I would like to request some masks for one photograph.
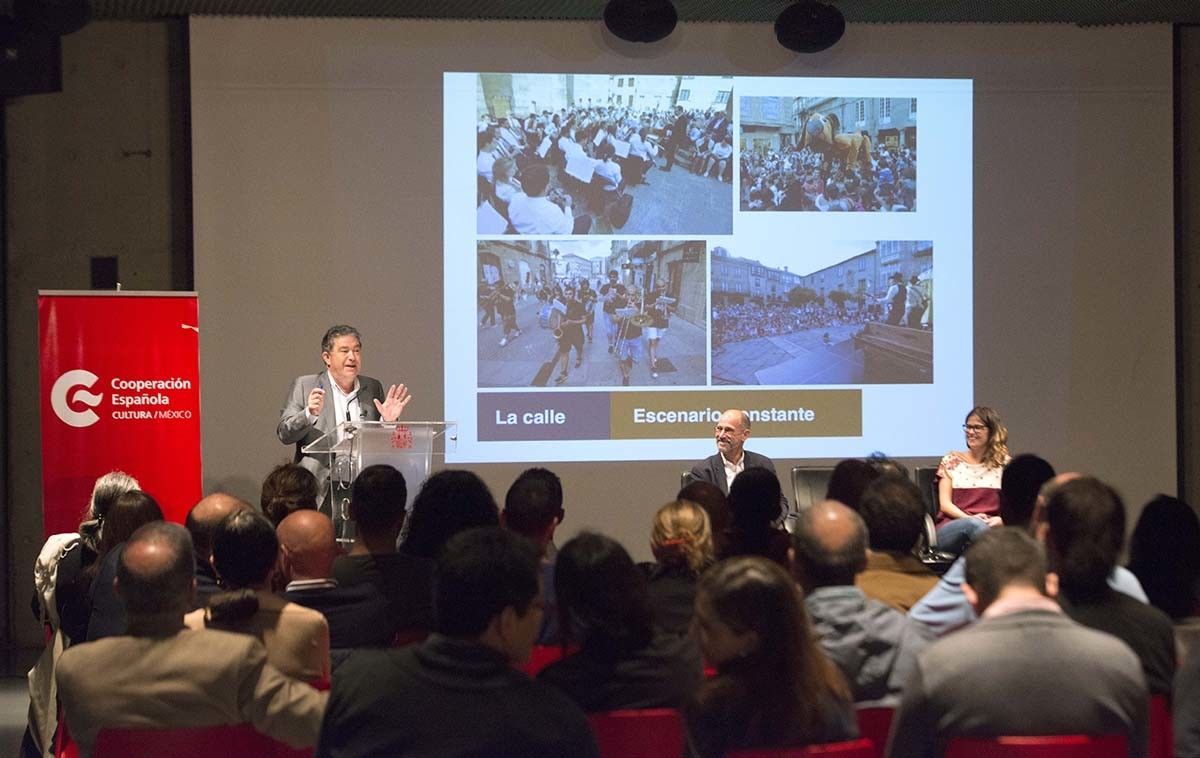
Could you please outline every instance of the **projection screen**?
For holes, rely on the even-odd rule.
[[[447,463],[477,470],[500,497],[522,467],[546,461],[564,478],[568,530],[599,527],[642,554],[652,510],[675,495],[681,470],[713,451],[712,414],[730,406],[759,412],[747,448],[772,456],[786,481],[788,467],[880,451],[924,464],[963,444],[960,426],[971,404],[995,406],[1009,427],[1012,450],[1039,452],[1060,469],[1086,469],[1114,482],[1132,506],[1175,484],[1171,39],[1168,25],[1103,28],[1040,25],[856,26],[827,54],[799,57],[776,46],[769,25],[682,24],[666,42],[646,47],[614,41],[595,24],[193,18],[191,30],[195,269],[200,301],[205,483],[255,500],[264,473],[291,454],[272,434],[291,378],[321,369],[319,337],[331,323],[353,323],[363,332],[363,373],[413,389],[406,418],[458,421],[461,441]],[[543,147],[537,120],[560,121],[552,143],[517,175],[549,186],[517,204],[553,206],[572,227],[544,227],[482,207],[480,134],[532,115],[534,152]],[[569,310],[563,286],[603,288],[613,270],[625,291],[621,322],[641,322],[640,348],[608,349],[608,317],[599,296],[579,369],[572,350],[563,383],[554,326]],[[710,135],[729,136],[730,158],[716,143],[671,145],[677,104]],[[891,324],[895,276],[927,300],[920,316]],[[509,284],[517,329],[486,303]],[[668,319],[651,370],[648,332],[660,307]],[[610,161],[621,169],[624,187],[616,196],[603,194]],[[657,152],[640,178],[633,133]],[[568,116],[576,145],[558,144]],[[620,194],[633,198],[624,220]],[[662,171],[671,147],[677,163]]]

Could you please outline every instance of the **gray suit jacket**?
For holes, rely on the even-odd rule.
[[[887,754],[889,758],[939,756],[951,738],[1072,734],[1100,735],[1117,733],[1129,735],[1129,756],[1146,756],[1149,695],[1138,657],[1119,639],[1075,623],[1064,614],[1042,610],[1026,610],[982,620],[931,645],[918,656],[917,665],[906,682],[892,727]]]
[[[295,445],[295,461],[310,471],[316,476],[320,490],[323,491],[330,471],[328,456],[309,456],[302,453],[302,448],[335,429],[342,420],[336,419],[332,398],[327,394],[325,403],[315,424],[309,422],[306,414],[307,398],[320,379],[328,393],[329,389],[327,372],[301,376],[295,379],[281,412],[276,434],[282,443]],[[360,375],[358,379],[360,388],[358,398],[363,421],[378,421],[380,417],[373,400],[385,400],[385,392],[381,382],[373,378]]]

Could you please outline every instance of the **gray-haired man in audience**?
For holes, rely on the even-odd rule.
[[[851,685],[855,703],[889,707],[895,705],[905,682],[915,665],[916,655],[934,639],[929,629],[884,603],[868,598],[855,584],[855,576],[866,567],[867,531],[861,516],[839,502],[827,500],[801,512],[793,538],[794,551],[793,574],[805,591],[805,604],[825,652],[840,668]]]

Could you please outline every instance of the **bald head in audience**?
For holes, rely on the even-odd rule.
[[[284,571],[289,581],[312,579],[324,579],[330,577],[333,563],[338,553],[332,521],[325,514],[312,510],[297,510],[282,520],[276,530],[282,553]]]
[[[190,606],[194,585],[194,568],[190,535],[181,527],[171,522],[155,521],[140,527],[127,541],[119,559],[116,580],[116,589],[124,603],[130,620],[130,633],[137,635],[142,622],[156,618],[172,620],[181,626],[183,616]]]
[[[793,573],[797,581],[807,591],[826,586],[853,585],[856,577],[866,566],[867,530],[861,517],[845,505],[835,500],[825,500],[800,513],[793,538]]]
[[[227,493],[217,492],[204,497],[194,505],[187,515],[185,525],[192,538],[195,553],[201,563],[207,563],[211,553],[212,535],[218,523],[233,512],[252,507],[247,502]]]

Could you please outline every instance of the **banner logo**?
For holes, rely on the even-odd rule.
[[[100,378],[87,370],[77,369],[66,372],[54,383],[50,395],[50,399],[53,410],[60,419],[69,426],[80,428],[91,426],[99,420],[99,416],[93,410],[103,399],[103,394],[96,394],[88,392]],[[82,412],[73,410],[68,403],[80,402],[90,407]]]

